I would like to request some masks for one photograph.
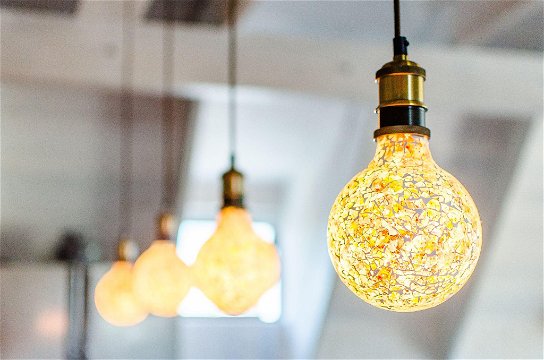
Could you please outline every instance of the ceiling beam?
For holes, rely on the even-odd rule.
[[[73,20],[19,15],[12,12],[2,11],[1,81],[54,83],[95,88],[118,89],[120,85],[121,64],[120,50],[122,36],[120,23],[105,21],[99,24],[80,19]],[[354,43],[241,33],[239,41],[239,79],[241,84],[327,96],[358,101],[371,107],[377,103],[377,90],[373,83],[375,71],[391,58],[390,44]],[[529,115],[539,110],[534,107],[541,102],[542,78],[541,54],[536,52],[517,52],[515,56],[508,50],[491,50],[460,48],[443,48],[421,44],[412,50],[413,58],[428,70],[429,77],[427,83],[427,102],[434,109],[449,110],[467,107],[480,112],[493,107],[498,112],[517,112],[523,108]],[[190,84],[199,83],[225,84],[227,80],[227,31],[201,26],[177,26],[175,36],[175,69],[173,82],[178,91]],[[135,88],[142,93],[160,93],[162,86],[161,81],[162,27],[160,23],[141,21],[137,27],[134,79]],[[441,94],[451,94],[454,84],[463,93],[453,102]],[[481,101],[482,92],[486,93],[486,102]],[[83,2],[83,6],[99,6]]]
[[[524,20],[538,12],[542,13],[543,3],[540,1],[517,1],[513,2],[503,2],[503,10],[494,15],[490,15],[486,11],[482,11],[481,15],[474,21],[479,25],[475,27],[464,26],[462,31],[455,35],[454,42],[458,44],[485,45],[490,42],[501,37],[502,34],[511,30]]]

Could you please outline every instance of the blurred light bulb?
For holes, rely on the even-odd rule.
[[[151,313],[158,316],[167,317],[172,317],[177,315],[177,308],[187,293],[190,287],[189,269],[176,254],[175,245],[168,240],[155,240],[151,245],[137,260],[134,267],[134,276],[135,292]]]
[[[146,309],[136,296],[133,290],[133,279],[132,264],[126,260],[115,261],[110,270],[99,280],[95,289],[94,297],[96,308],[103,319],[109,323],[116,326],[130,326],[138,324],[146,318],[148,313]]]
[[[259,238],[253,229],[250,216],[244,208],[233,206],[226,206],[219,212],[217,228],[213,235],[202,247],[198,255],[193,268],[196,284],[211,301],[222,311],[231,315],[240,315],[255,305],[266,290],[270,288],[279,280],[280,268],[279,258],[275,246]]]
[[[172,317],[177,315],[177,308],[188,292],[191,286],[190,274],[189,269],[177,255],[175,245],[169,240],[155,240],[151,245],[137,260],[134,266],[134,287],[137,295],[147,308],[153,315],[165,317]],[[173,225],[172,217],[167,214],[162,214],[159,218],[159,237],[163,239],[169,239]]]
[[[368,168],[356,175],[339,194],[331,210],[328,225],[328,244],[330,257],[339,276],[346,286],[363,300],[377,307],[400,312],[417,311],[435,306],[447,300],[465,284],[476,266],[482,243],[481,224],[477,209],[470,195],[458,180],[438,166],[431,157],[427,136],[408,133],[394,133],[378,136],[376,153]]]

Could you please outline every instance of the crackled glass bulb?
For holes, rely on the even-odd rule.
[[[333,265],[344,284],[361,299],[375,306],[392,311],[407,312],[431,308],[445,301],[457,292],[467,281],[476,266],[482,244],[481,224],[477,209],[470,195],[458,180],[438,166],[431,157],[427,136],[409,133],[395,133],[377,136],[377,152],[367,168],[356,175],[338,195],[330,213],[328,224],[328,248]]]
[[[213,235],[202,247],[198,255],[193,268],[196,284],[211,301],[222,311],[231,315],[240,315],[255,305],[263,293],[274,285],[279,280],[280,268],[279,258],[275,246],[259,238],[253,229],[250,216],[244,208],[233,206],[226,206],[219,213],[217,227]]]
[[[118,326],[130,326],[138,324],[146,318],[148,314],[146,309],[135,294],[133,290],[133,272],[132,265],[129,261],[119,260],[114,263],[111,268],[99,281],[95,289],[94,296],[95,304],[98,312],[104,320],[113,325]]]
[[[191,286],[190,270],[181,259],[177,256],[175,245],[169,239],[174,225],[172,217],[164,213],[159,219],[159,240],[155,240],[151,245],[137,260],[134,266],[134,284],[135,292],[148,309],[153,315],[165,317],[172,317],[177,315],[177,308],[188,292]]]

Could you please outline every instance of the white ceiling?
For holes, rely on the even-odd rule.
[[[534,50],[543,50],[542,3],[537,1],[468,1],[401,1],[401,18],[402,32],[413,44],[456,45],[467,45]],[[316,38],[329,38],[345,41],[365,41],[389,43],[393,36],[393,24],[392,1],[354,1],[256,1],[249,8],[241,24],[241,30],[250,33],[263,33],[300,36]]]

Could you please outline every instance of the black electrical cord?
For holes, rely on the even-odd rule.
[[[407,48],[409,44],[406,38],[401,35],[400,12],[400,0],[394,0],[394,26],[395,36],[393,40],[394,50],[394,56],[403,55],[407,55]]]
[[[236,101],[237,95],[236,91],[237,79],[237,29],[235,15],[236,17],[236,0],[228,0],[227,7],[228,42],[228,65],[229,109],[228,113],[229,123],[229,142],[230,162],[231,168],[235,168],[236,156],[236,129],[237,112]]]
[[[132,87],[134,63],[134,14],[133,3],[126,1],[123,4],[122,33],[122,61],[121,80],[122,84],[121,97],[120,142],[120,152],[119,211],[119,240],[124,236],[128,236],[131,230],[132,222],[131,206],[132,198],[132,180],[131,176],[133,164],[132,153],[132,143],[133,133],[132,129],[133,115],[133,98]]]
[[[161,123],[162,141],[162,196],[161,205],[164,210],[170,211],[174,203],[173,178],[173,155],[173,139],[174,135],[173,106],[174,99],[171,93],[172,91],[174,71],[174,34],[173,21],[175,1],[164,1],[164,8],[163,37],[162,92],[162,119]]]
[[[394,14],[395,32],[395,36],[396,38],[401,36],[400,33],[401,33],[400,28],[401,28],[400,23],[400,1],[398,0],[394,0]]]

